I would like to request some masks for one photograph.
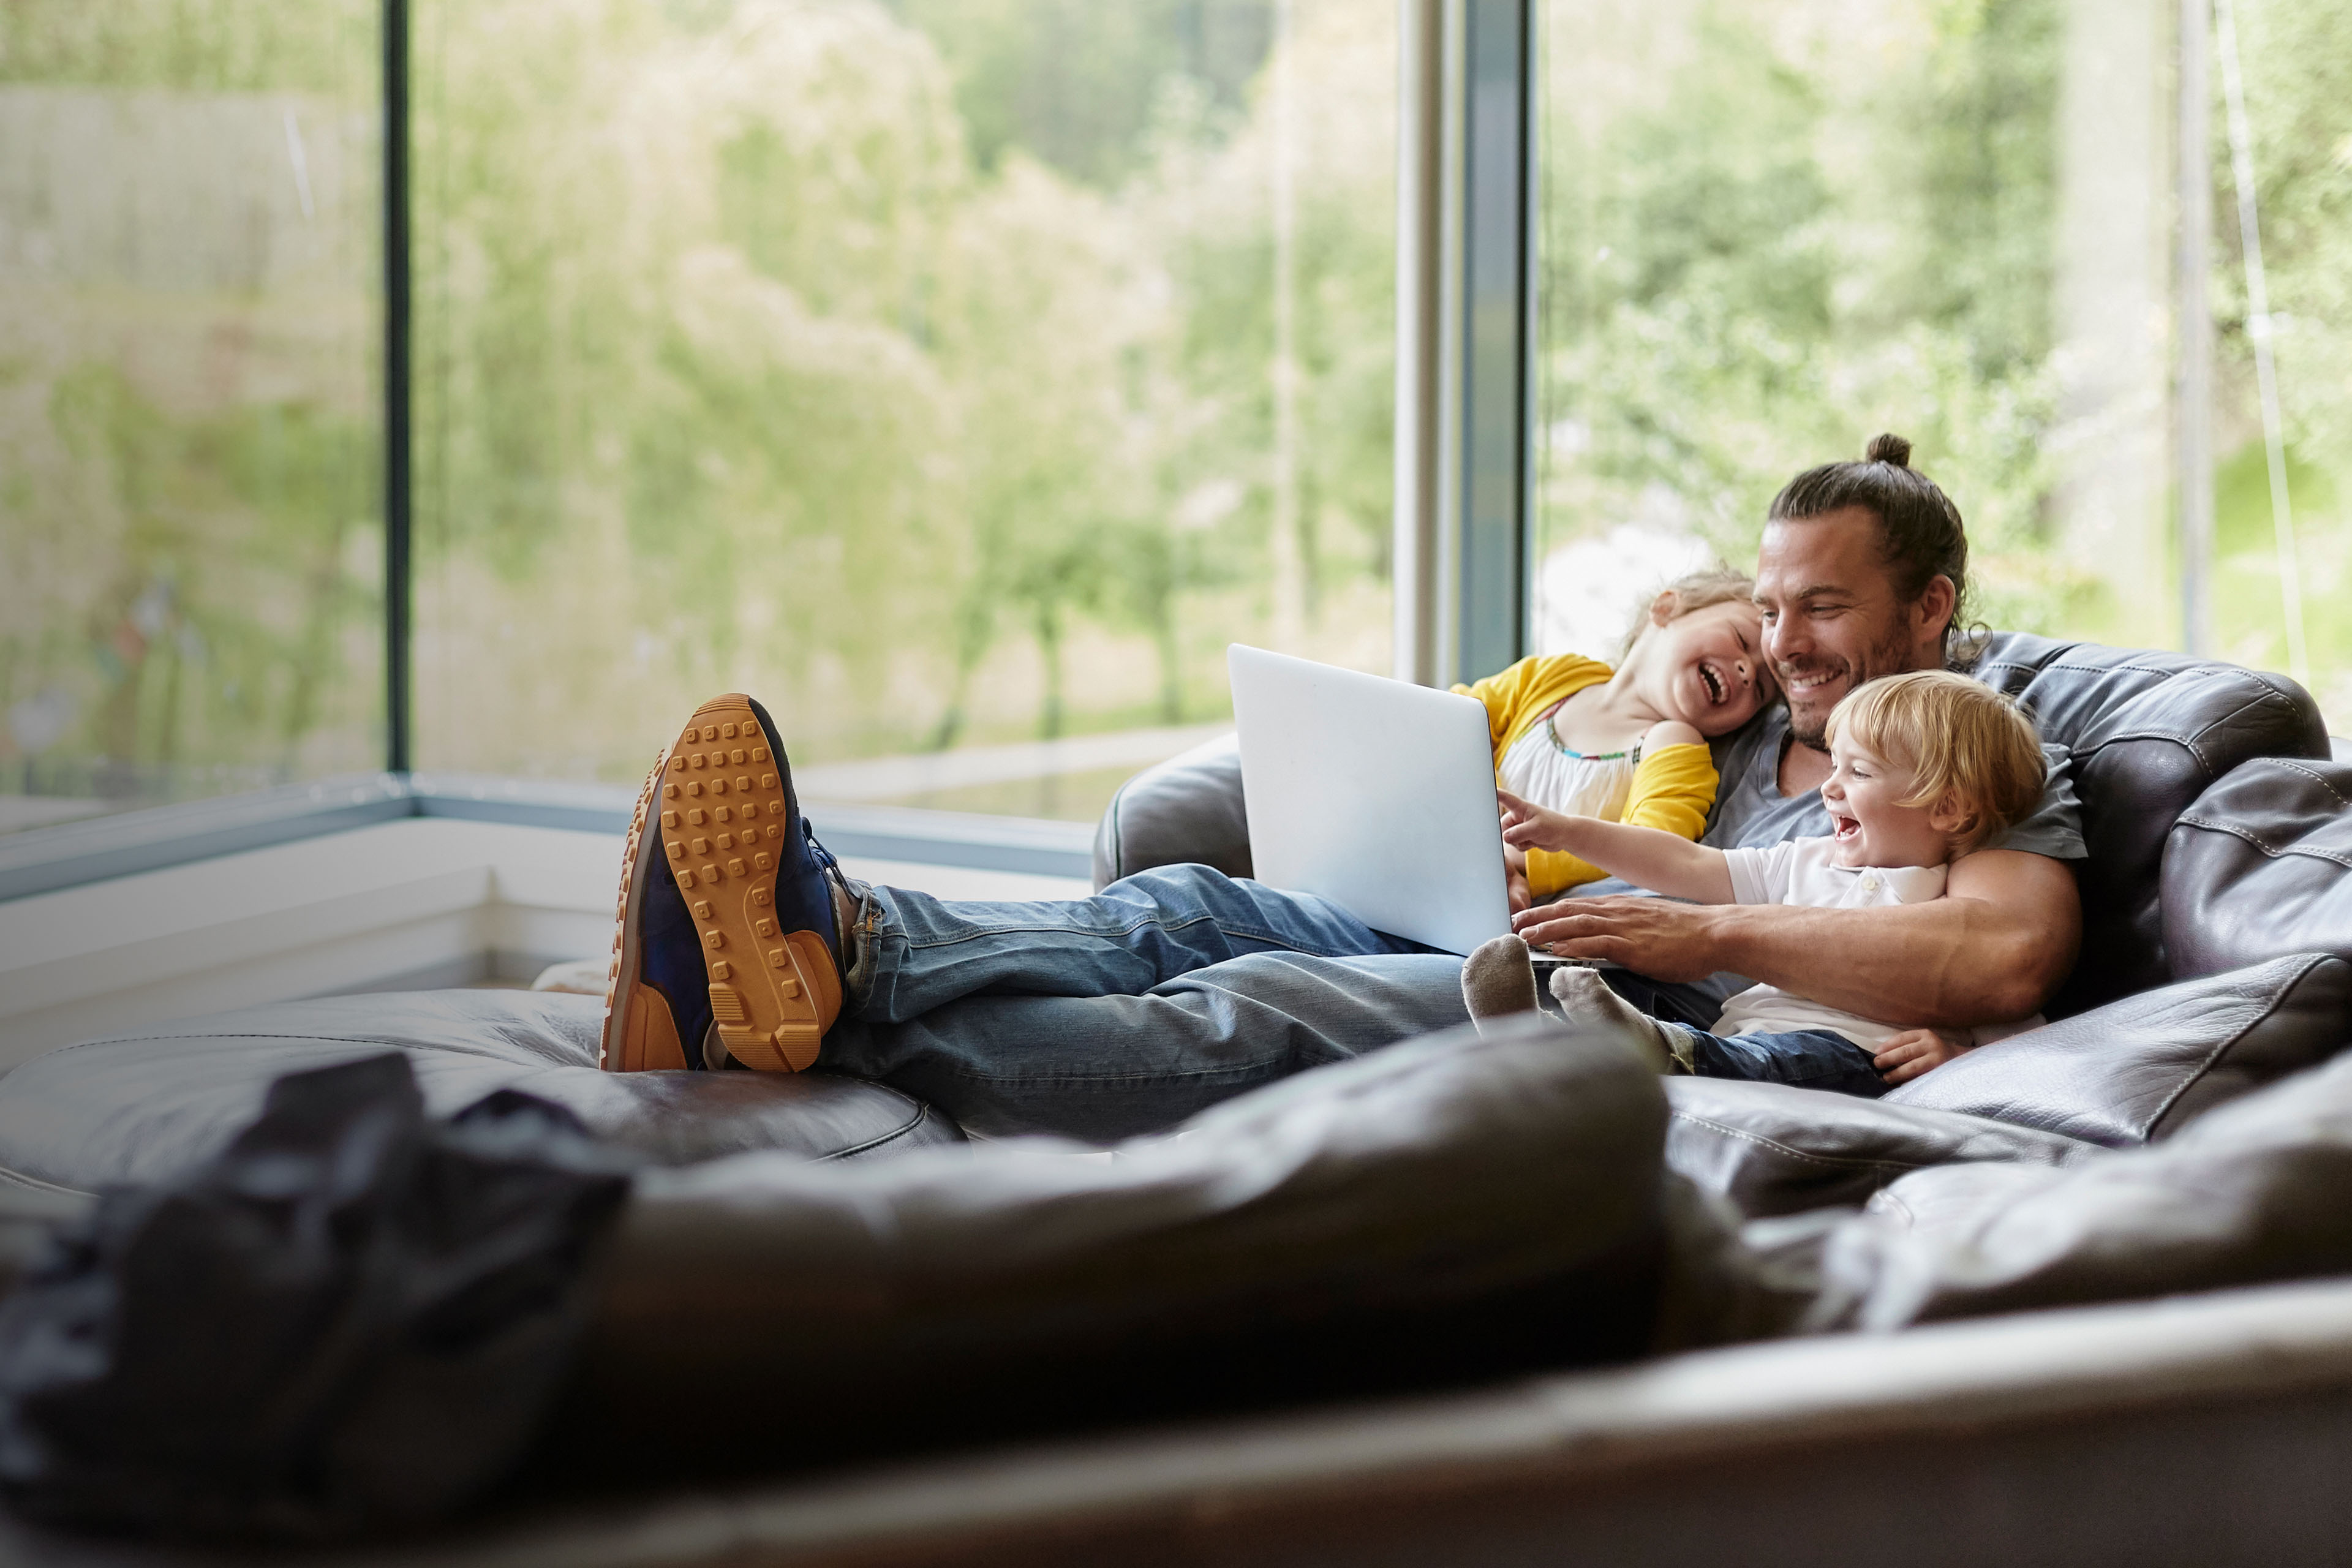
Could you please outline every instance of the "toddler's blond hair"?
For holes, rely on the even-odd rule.
[[[2029,815],[2041,799],[2045,784],[2045,763],[2033,724],[2012,700],[1969,677],[1948,670],[1915,671],[1871,681],[1848,694],[1831,713],[1825,731],[1831,742],[1849,730],[1856,742],[1887,763],[1912,771],[1916,789],[1906,806],[1928,806],[1953,795],[1966,818],[1952,846],[1955,858],[1968,853]]]

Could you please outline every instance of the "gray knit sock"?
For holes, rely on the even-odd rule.
[[[1461,984],[1465,1003],[1474,1021],[1480,1022],[1536,1011],[1539,1002],[1527,945],[1517,935],[1505,935],[1488,941],[1472,952],[1464,963]]]
[[[1612,1025],[1620,1030],[1658,1073],[1690,1072],[1687,1040],[1681,1032],[1657,1022],[1616,994],[1598,972],[1572,964],[1553,972],[1549,987],[1570,1025],[1590,1021]]]

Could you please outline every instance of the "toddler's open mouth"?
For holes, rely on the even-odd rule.
[[[1832,817],[1834,841],[1841,843],[1851,842],[1860,835],[1862,824],[1854,817],[1833,814]]]

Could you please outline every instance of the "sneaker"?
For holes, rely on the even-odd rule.
[[[787,759],[766,711],[747,696],[730,694],[703,704],[646,783],[630,831],[606,1010],[603,1066],[615,1071],[720,1064],[727,1058],[755,1070],[798,1071],[811,1065],[842,1004],[843,985],[831,882],[838,867],[808,829],[791,784]]]

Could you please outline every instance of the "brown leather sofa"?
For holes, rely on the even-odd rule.
[[[1983,1049],[1875,1102],[1762,1084],[1651,1079],[1606,1035],[1528,1025],[1486,1042],[1460,1030],[1291,1079],[1103,1157],[1030,1141],[967,1154],[938,1116],[886,1089],[816,1079],[634,1083],[584,1077],[589,1010],[558,998],[338,998],[68,1048],[0,1079],[0,1161],[48,1205],[109,1180],[164,1178],[219,1144],[278,1071],[390,1046],[409,1054],[437,1108],[507,1084],[550,1095],[667,1168],[642,1174],[601,1279],[593,1324],[540,1469],[488,1514],[419,1550],[417,1561],[1143,1562],[2344,1562],[2352,1551],[2352,766],[2334,763],[2314,706],[2292,683],[2221,665],[2004,634],[1980,667],[2073,750],[2086,834],[2084,957],[2039,1030]],[[1097,837],[1097,878],[1183,858],[1247,870],[1237,765],[1213,750],[1148,772],[1121,791]],[[79,1550],[26,1531],[28,1550]]]

